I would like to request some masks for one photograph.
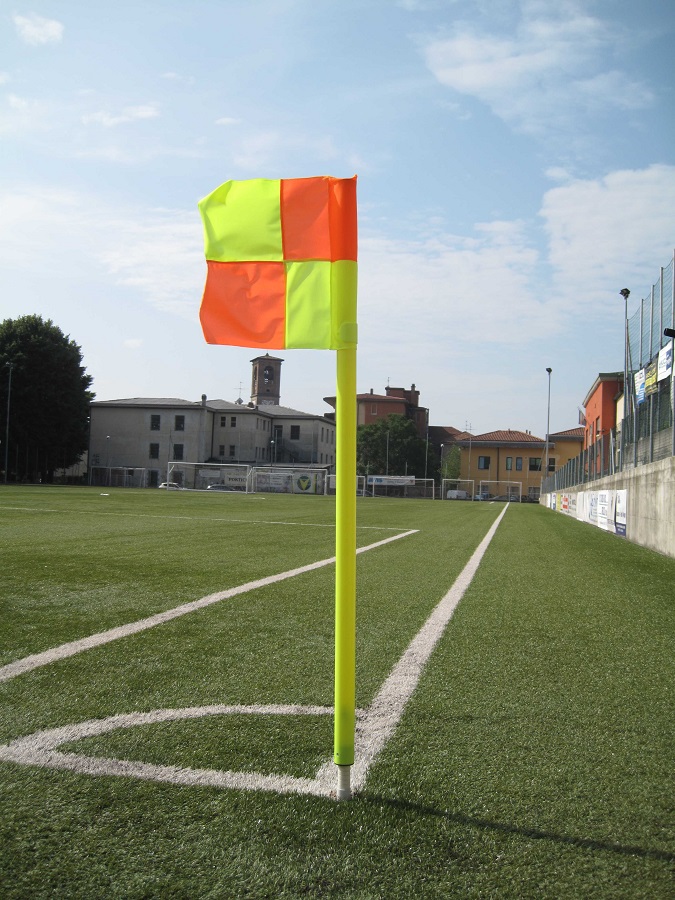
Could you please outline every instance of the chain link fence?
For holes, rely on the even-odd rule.
[[[672,338],[664,336],[664,328],[675,328],[675,257],[661,271],[659,281],[653,285],[648,296],[642,299],[638,309],[626,322],[626,340],[624,414],[622,422],[598,439],[578,456],[543,481],[542,493],[551,493],[654,462],[675,455],[675,446]],[[671,349],[668,357],[667,349],[670,344]]]

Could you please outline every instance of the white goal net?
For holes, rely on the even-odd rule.
[[[104,487],[149,487],[149,474],[146,468],[92,466],[89,470],[88,480],[90,485]]]
[[[471,479],[453,479],[443,478],[441,488],[441,499],[454,500],[473,500],[475,492],[475,481]]]
[[[430,478],[416,478],[412,476],[393,476],[367,475],[367,491],[374,497],[392,497],[422,499],[435,499],[435,480]]]
[[[480,480],[476,498],[482,500],[506,500],[516,502],[520,502],[521,498],[522,486],[520,482],[516,482],[503,480]]]
[[[362,475],[356,475],[356,492],[357,496],[365,496],[366,490],[366,478]],[[326,484],[326,493],[330,495],[335,495],[336,491],[336,475],[332,474],[328,476]]]
[[[167,468],[166,484],[190,490],[195,490],[251,492],[252,470],[250,466],[243,464],[226,464],[173,462]]]

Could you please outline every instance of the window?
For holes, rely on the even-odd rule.
[[[218,454],[221,459],[225,456],[225,445],[219,445],[219,450]]]
[[[229,445],[229,457],[234,459],[235,455],[235,445]]]
[[[230,427],[235,428],[237,423],[237,419],[236,416],[231,416],[230,421]]]
[[[595,429],[596,439],[599,439],[601,434],[600,418],[598,417],[596,418]]]
[[[265,366],[263,371],[263,375],[264,383],[267,384],[274,382],[274,369],[270,366]]]
[[[149,448],[149,459],[159,459],[159,443],[150,443]]]
[[[522,471],[522,457],[516,457],[516,471]]]
[[[490,456],[478,456],[478,470],[489,470],[490,466]]]
[[[512,469],[512,457],[506,457],[506,471],[511,471]]]
[[[529,471],[541,471],[542,466],[541,465],[542,461],[540,457],[536,458],[530,457],[529,460]]]
[[[184,457],[183,455],[184,451],[184,444],[173,444],[173,461],[182,461]]]
[[[150,430],[160,430],[161,418],[159,414],[152,414],[150,418]]]
[[[300,440],[300,425],[290,425],[290,440]]]
[[[185,415],[175,415],[175,431],[185,431]]]
[[[226,427],[227,423],[227,417],[223,415],[221,415],[220,420],[220,426],[222,427]]]
[[[372,415],[376,415],[377,413],[377,404],[372,404],[371,407],[371,413]]]

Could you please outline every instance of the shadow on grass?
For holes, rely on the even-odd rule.
[[[356,802],[385,806],[398,810],[415,812],[427,816],[432,816],[461,825],[539,840],[546,840],[581,848],[608,852],[628,856],[633,856],[670,862],[675,862],[675,853],[671,852],[615,843],[555,833],[535,828],[520,826],[488,820],[451,812],[411,801],[400,800],[372,794],[363,794],[356,797]]]

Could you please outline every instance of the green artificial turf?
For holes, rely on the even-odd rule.
[[[675,855],[673,812],[673,659],[675,562],[540,507],[511,505],[468,591],[433,655],[398,728],[371,770],[363,793],[347,804],[311,797],[187,787],[0,764],[0,892],[3,897],[345,897],[664,898],[672,896]],[[121,490],[8,488],[0,491],[0,533],[7,561],[0,573],[2,619],[0,664],[262,577],[334,555],[334,501],[330,498]],[[0,684],[0,743],[45,728],[124,712],[217,703],[332,704],[333,570],[332,566],[253,591]],[[368,499],[358,502],[360,547],[409,528],[420,532],[358,557],[357,704],[366,707],[439,598],[447,591],[503,506],[495,504]],[[171,765],[310,775],[333,751],[330,716],[216,717],[127,728],[67,745],[70,751]]]

